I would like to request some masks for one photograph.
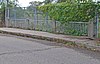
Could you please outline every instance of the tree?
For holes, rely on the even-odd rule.
[[[57,3],[65,2],[69,0],[58,0]]]
[[[77,0],[83,3],[92,2],[94,1],[92,0]]]
[[[3,26],[5,25],[5,11],[8,7],[12,7],[15,6],[15,2],[19,1],[17,0],[6,0],[6,3],[5,0],[3,0],[0,4],[1,8],[0,9],[0,21],[1,19],[0,23],[2,27]]]
[[[97,4],[96,4],[92,2],[91,3],[87,1],[84,1],[87,3],[85,3],[81,1],[76,1],[76,3],[74,2],[73,4],[71,3],[66,2],[53,4],[49,4],[42,6],[37,7],[45,13],[48,12],[48,15],[52,18],[63,23],[69,22],[72,21],[76,21],[80,22],[78,21],[87,22],[91,19],[95,17],[95,11]],[[77,3],[80,2],[80,4]],[[73,1],[68,1],[71,2]]]
[[[51,3],[55,0],[46,0],[41,3],[47,4]]]
[[[82,3],[93,2],[93,0],[57,0],[57,3],[65,2],[72,3],[76,3],[74,2],[78,3]]]
[[[32,6],[38,6],[42,4],[42,2],[38,1],[33,1],[29,3],[31,7]]]

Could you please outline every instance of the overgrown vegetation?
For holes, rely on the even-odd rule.
[[[63,25],[70,22],[88,22],[92,19],[95,19],[96,15],[99,14],[100,10],[100,4],[92,1],[93,0],[76,0],[78,1],[74,0],[69,0],[65,2],[55,3],[51,3],[40,6],[37,7],[37,8],[45,13],[49,13],[48,14],[50,17],[51,18],[54,20],[58,21]],[[73,27],[71,26],[69,27],[68,23],[66,26],[68,26],[69,29],[67,29],[65,30],[66,34],[73,35],[78,35],[78,36],[87,34],[88,27],[83,25],[83,27],[81,25],[83,24],[79,24],[79,26],[77,27]],[[84,30],[82,29],[81,28],[84,28]],[[87,32],[84,32],[85,31]]]
[[[74,4],[70,3],[65,2],[61,3],[49,4],[41,6],[40,6],[37,8],[41,10],[45,13],[48,12],[48,15],[55,20],[59,21],[63,23],[71,21],[80,22],[87,22],[91,19],[95,17],[95,12],[98,5],[99,4],[97,4],[93,2],[89,3],[91,2],[83,3],[72,3]]]

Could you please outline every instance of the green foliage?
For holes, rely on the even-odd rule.
[[[65,2],[52,4],[42,5],[44,6],[39,6],[38,9],[43,11],[44,13],[48,12],[48,14],[50,17],[51,18],[54,20],[61,22],[62,25],[66,24],[64,28],[66,27],[66,29],[64,31],[65,34],[74,35],[80,36],[81,35],[87,35],[87,28],[89,27],[85,26],[81,27],[83,26],[79,26],[82,24],[76,26],[76,25],[72,27],[72,25],[68,24],[65,23],[74,22],[87,22],[92,19],[95,18],[96,14],[96,12],[99,12],[100,11],[99,8],[100,10],[100,5],[95,3],[96,2],[86,2],[86,1],[82,3],[74,2],[76,3],[73,3],[69,2],[71,3]],[[84,27],[84,29],[82,28]]]
[[[44,0],[43,3],[45,4],[52,3],[53,0]]]
[[[97,4],[93,3],[87,3],[89,2],[85,3],[78,3],[80,4],[76,3],[73,3],[73,4],[65,2],[61,3],[49,4],[41,6],[40,6],[37,8],[41,10],[45,13],[48,12],[48,15],[55,20],[59,21],[63,23],[73,21],[81,22],[79,21],[83,22],[87,22],[91,19],[94,18],[95,14],[95,9],[96,11]]]
[[[5,19],[5,10],[7,10],[7,8],[13,8],[15,5],[14,1],[15,2],[16,1],[17,3],[17,0],[15,0],[11,1],[13,0],[8,0],[5,2],[6,1],[0,2],[0,18],[3,22]]]
[[[66,34],[71,35],[78,36],[82,36],[84,33],[80,31],[78,31],[74,29],[70,29],[66,31]]]

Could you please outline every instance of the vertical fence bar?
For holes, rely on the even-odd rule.
[[[49,29],[48,25],[49,27],[48,20],[48,13],[46,11],[45,21],[46,23],[46,31],[49,31],[47,29]]]
[[[16,28],[16,7],[14,7],[14,24]]]
[[[33,7],[34,15],[34,29],[36,29],[37,21],[37,12],[36,7]]]
[[[56,34],[56,20],[54,20],[54,31]]]
[[[95,28],[94,26],[94,32],[95,36],[93,37],[98,38],[98,20],[99,22],[98,17],[98,7],[97,5],[95,12],[95,19],[94,24]]]
[[[7,19],[7,10],[5,5],[5,27],[7,27],[7,23],[6,25]]]
[[[9,7],[7,7],[6,16],[6,27],[10,26],[8,25],[9,21]]]
[[[38,18],[40,13],[39,12],[37,9],[36,7],[36,26],[38,31],[38,25],[39,21]]]
[[[5,18],[6,20],[5,21],[6,27],[8,27],[8,23],[9,15],[9,9],[8,4],[9,0],[7,0],[7,6],[5,6],[6,11],[5,15],[6,17]]]

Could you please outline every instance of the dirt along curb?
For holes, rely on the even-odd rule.
[[[87,44],[78,43],[74,41],[68,40],[57,38],[53,38],[44,36],[34,35],[21,33],[13,32],[4,31],[0,30],[0,33],[4,34],[8,34],[13,35],[25,37],[37,39],[50,41],[54,42],[61,43],[65,46],[68,47],[72,47],[83,48],[94,51],[99,51],[100,53],[100,48],[99,48],[95,46],[90,46]]]

